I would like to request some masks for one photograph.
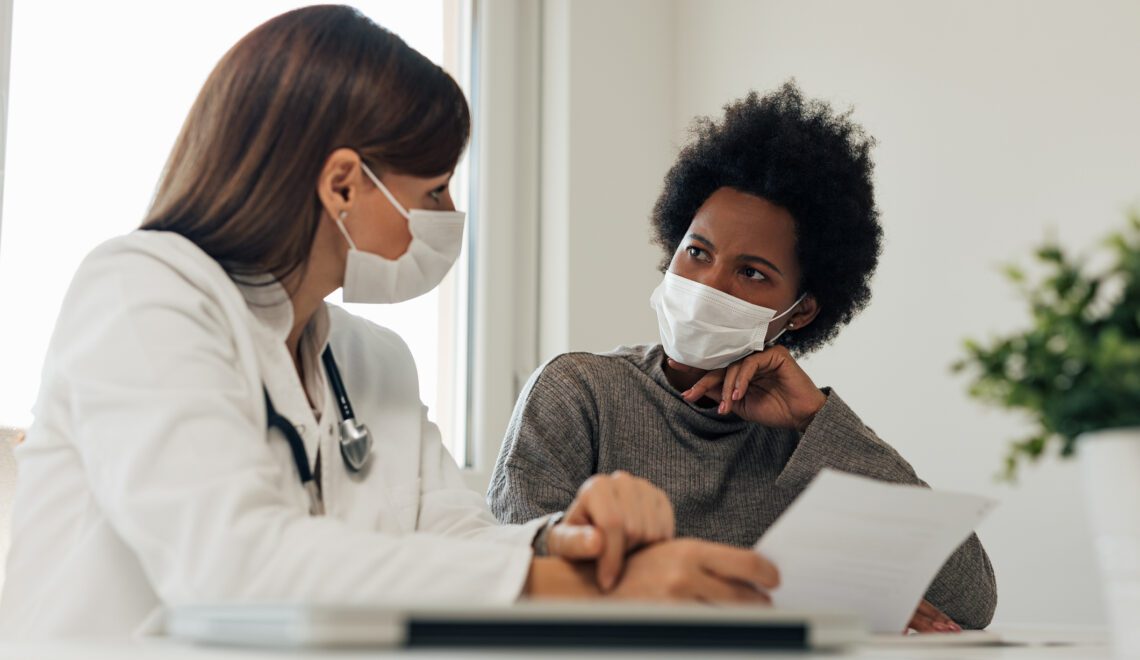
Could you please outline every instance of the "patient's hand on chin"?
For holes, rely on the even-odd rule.
[[[719,401],[718,412],[723,415],[733,413],[746,420],[777,428],[788,428],[804,432],[827,399],[784,346],[774,346],[762,352],[755,352],[723,368],[705,372],[687,389],[682,392],[682,398],[692,404],[709,398]],[[685,375],[689,381],[700,372],[669,358],[666,365]]]
[[[754,551],[695,539],[675,539],[654,544],[641,549],[629,556],[619,581],[610,595],[621,599],[664,601],[694,601],[710,603],[753,604],[768,604],[771,600],[766,592],[779,584],[778,571],[773,564]]]

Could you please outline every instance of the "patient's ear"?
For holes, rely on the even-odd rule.
[[[810,324],[816,317],[820,311],[820,307],[813,295],[807,294],[796,308],[796,311],[791,314],[786,327],[789,332],[793,332]]]

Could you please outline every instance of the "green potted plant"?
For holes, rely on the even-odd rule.
[[[1062,456],[1079,455],[1090,524],[1097,550],[1115,646],[1125,653],[1140,654],[1140,563],[1140,451],[1140,214],[1133,212],[1125,229],[1108,237],[1101,251],[1075,258],[1055,242],[1048,242],[1036,250],[1037,273],[1031,276],[1019,266],[1007,266],[1005,272],[1028,303],[1033,323],[1025,330],[985,341],[966,340],[966,357],[954,365],[955,371],[971,373],[970,395],[986,402],[1027,413],[1035,424],[1034,433],[1011,444],[1002,476],[1012,481],[1023,460],[1036,460],[1054,446]]]

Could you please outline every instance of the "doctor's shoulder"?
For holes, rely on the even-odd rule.
[[[241,303],[241,297],[223,268],[213,259],[185,237],[168,231],[137,230],[108,240],[94,248],[82,261],[73,277],[64,306],[65,313],[70,304],[94,295],[114,310],[116,303],[120,306],[145,305],[150,302],[172,305],[188,305],[201,309],[203,301],[230,299],[230,303]]]

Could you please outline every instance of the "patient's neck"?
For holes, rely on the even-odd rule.
[[[696,369],[678,369],[670,366],[668,356],[663,356],[661,366],[667,380],[670,384],[679,394],[685,392],[699,381],[699,379],[708,371]],[[701,407],[709,407],[717,405],[717,401],[705,396],[695,403]]]

